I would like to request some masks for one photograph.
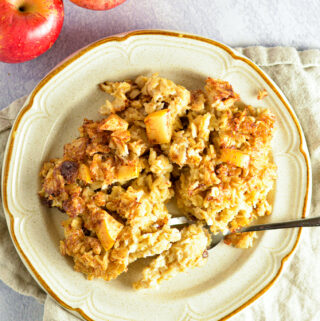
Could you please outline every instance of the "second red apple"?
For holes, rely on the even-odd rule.
[[[93,10],[108,10],[113,8],[121,4],[127,0],[71,0],[73,3],[81,7]]]

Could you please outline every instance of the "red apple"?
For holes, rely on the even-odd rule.
[[[35,58],[43,53],[51,47],[58,37],[63,24],[64,13],[64,9],[62,0],[0,0],[0,61],[11,63],[23,62]]]
[[[70,0],[70,1],[79,6],[85,8],[93,10],[106,10],[111,9],[121,4],[127,0]]]

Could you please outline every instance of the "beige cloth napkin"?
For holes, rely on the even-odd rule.
[[[265,70],[283,91],[295,110],[304,130],[312,160],[313,180],[313,196],[310,216],[320,215],[320,62],[320,50],[311,50],[299,52],[292,48],[285,48],[279,47],[273,48],[251,47],[238,50],[255,62]],[[315,321],[320,319],[320,228],[303,229],[302,237],[294,257],[286,264],[285,269],[277,282],[256,302],[232,318],[233,321]],[[78,319],[63,309],[42,291],[30,275],[20,260],[11,241],[1,206],[0,213],[0,279],[16,291],[22,294],[32,296],[45,304],[43,321],[74,321]],[[3,153],[10,129],[17,113],[23,104],[25,98],[21,98],[0,112],[0,157],[2,166]]]

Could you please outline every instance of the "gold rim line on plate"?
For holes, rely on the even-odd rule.
[[[238,55],[230,48],[216,41],[199,36],[190,34],[186,34],[179,32],[159,30],[138,30],[121,35],[108,37],[95,42],[76,53],[52,71],[43,79],[39,83],[31,94],[28,104],[21,110],[13,126],[7,147],[7,152],[3,174],[3,205],[10,218],[10,227],[11,235],[16,247],[27,264],[32,271],[37,280],[48,293],[53,298],[62,306],[67,309],[77,312],[85,319],[89,321],[94,321],[80,308],[75,308],[62,301],[51,289],[39,274],[23,251],[16,237],[14,229],[14,216],[9,210],[7,198],[7,187],[8,175],[15,136],[19,123],[26,112],[32,107],[34,99],[36,95],[48,81],[74,61],[86,53],[102,44],[114,41],[119,42],[124,41],[133,36],[158,35],[190,39],[207,43],[220,48],[227,52],[234,59],[243,61],[255,70],[269,86],[277,96],[286,108],[293,120],[299,133],[300,140],[300,144],[299,148],[306,162],[307,172],[306,193],[304,199],[304,204],[301,218],[306,217],[306,211],[308,206],[310,181],[310,164],[309,159],[303,145],[303,135],[301,127],[296,117],[287,103],[278,90],[260,68],[255,65],[252,61],[247,58]],[[252,303],[267,291],[275,282],[279,276],[283,268],[285,262],[289,258],[296,248],[300,238],[302,228],[299,228],[296,240],[294,245],[290,252],[282,258],[280,267],[277,273],[271,281],[261,290],[246,302],[236,309],[220,319],[220,321],[225,321]]]

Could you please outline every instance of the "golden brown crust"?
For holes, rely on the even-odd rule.
[[[88,144],[88,140],[86,137],[82,137],[75,140],[71,143],[65,145],[64,148],[64,157],[67,159],[74,160],[78,160],[80,161],[84,159],[86,155],[86,149]]]

